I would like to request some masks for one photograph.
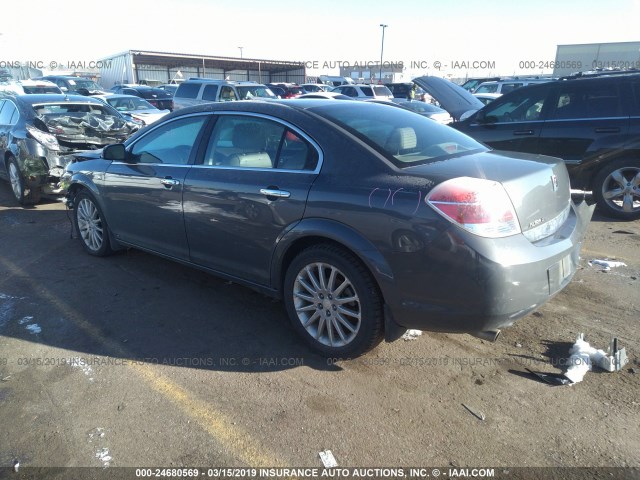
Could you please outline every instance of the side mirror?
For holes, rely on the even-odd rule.
[[[123,144],[113,144],[105,147],[102,153],[102,157],[107,160],[122,161],[126,161],[126,152],[125,148]]]

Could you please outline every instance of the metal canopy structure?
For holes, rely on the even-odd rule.
[[[196,54],[186,54],[140,50],[130,50],[100,60],[102,64],[101,72],[103,84],[107,88],[118,83],[138,83],[142,81],[155,81],[166,83],[177,78],[184,79],[191,77],[198,77],[244,81],[254,81],[262,83],[276,82],[287,82],[304,83],[306,76],[306,70],[303,62],[228,57]]]

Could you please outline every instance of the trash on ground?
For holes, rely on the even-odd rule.
[[[598,265],[604,267],[603,271],[604,270],[607,271],[611,269],[611,268],[615,268],[625,266],[627,266],[624,262],[616,261],[605,259],[594,259],[589,262],[589,266]]]
[[[401,338],[406,341],[415,340],[417,337],[422,335],[422,331],[421,330],[409,329],[403,334]]]
[[[575,343],[570,350],[570,356],[568,361],[569,367],[564,375],[575,384],[582,381],[586,372],[591,370],[593,365],[597,366],[602,369],[611,372],[620,370],[628,361],[625,349],[618,349],[618,339],[614,337],[611,341],[608,354],[602,350],[593,348],[584,339],[584,334],[580,333],[577,338]]]
[[[565,377],[561,374],[552,373],[540,372],[533,371],[527,368],[526,369],[527,371],[542,381],[548,384],[555,386],[566,385],[571,384],[571,381]]]
[[[319,455],[324,467],[327,468],[333,468],[338,466],[337,462],[331,451],[332,450],[324,450],[326,451],[319,452]]]
[[[15,460],[13,464],[13,471],[17,473],[19,469],[20,463],[18,460]]]
[[[462,406],[473,415],[477,418],[482,421],[484,421],[486,417],[485,416],[482,412],[477,412],[472,409],[468,406],[463,403],[462,402]]]

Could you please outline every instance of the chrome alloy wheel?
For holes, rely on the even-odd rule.
[[[360,328],[362,311],[359,297],[349,279],[338,269],[332,265],[325,263],[313,263],[307,265],[297,274],[293,290],[293,301],[298,318],[302,325],[311,336],[322,344],[331,347],[341,347],[349,344],[356,336]]]
[[[628,166],[613,171],[607,176],[602,184],[602,197],[609,207],[620,212],[631,213],[637,212],[640,208],[640,167]]]
[[[88,248],[93,251],[98,251],[102,247],[104,240],[104,234],[103,223],[97,207],[91,200],[85,197],[81,199],[77,206],[77,220],[79,232],[83,241]]]
[[[12,189],[15,197],[19,200],[22,198],[23,192],[22,179],[19,171],[14,161],[9,161],[8,167],[9,171],[9,178]]]

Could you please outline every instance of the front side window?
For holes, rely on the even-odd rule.
[[[506,98],[505,97],[495,100],[485,111],[483,123],[496,123],[534,121],[542,119],[542,111],[548,92],[548,88],[536,89],[531,90],[529,89],[520,90]]]
[[[221,89],[220,97],[220,101],[233,101],[237,100],[237,97],[232,87],[227,86],[223,86]]]
[[[371,87],[367,87],[363,86],[364,87],[360,87],[360,89],[364,95],[368,97],[372,97],[374,96],[373,91]]]
[[[206,120],[207,116],[193,116],[179,119],[162,125],[135,142],[130,152],[133,162],[139,163],[184,165],[188,163],[198,135]]]
[[[204,164],[211,166],[242,168],[276,169],[289,170],[314,170],[317,164],[318,158],[316,150],[300,135],[286,126],[271,120],[258,117],[235,115],[221,115],[216,122],[205,155]]]

